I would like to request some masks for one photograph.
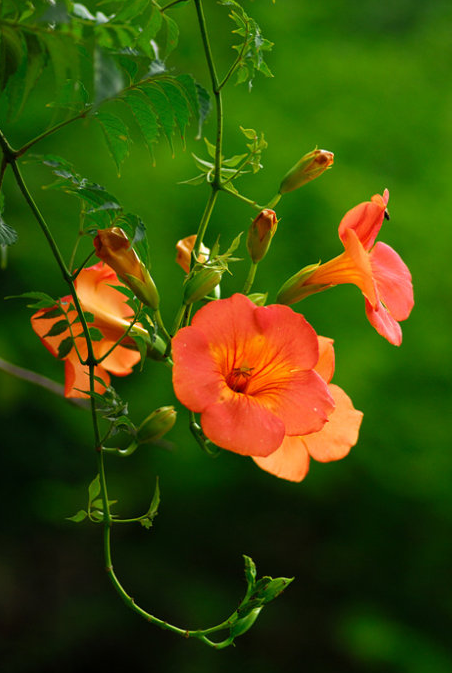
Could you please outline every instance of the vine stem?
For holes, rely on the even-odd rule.
[[[244,285],[243,292],[246,296],[250,290],[253,284],[256,273],[257,267],[257,263],[251,262],[251,263],[248,275]]]

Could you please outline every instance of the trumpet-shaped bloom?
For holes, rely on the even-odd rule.
[[[374,195],[371,200],[358,205],[346,213],[339,226],[339,236],[345,248],[344,253],[320,266],[303,282],[305,286],[316,285],[318,290],[329,286],[344,283],[353,283],[360,288],[365,298],[366,315],[376,330],[392,344],[399,346],[403,338],[399,322],[408,318],[414,304],[412,283],[410,271],[398,254],[389,246],[382,242],[374,243],[384,220],[389,193],[386,189],[383,195]]]
[[[80,272],[75,281],[75,287],[83,311],[94,315],[94,321],[88,324],[99,329],[104,337],[101,341],[93,341],[94,356],[99,359],[107,353],[128,328],[133,312],[126,302],[126,297],[111,285],[123,286],[117,277],[115,272],[102,262]],[[73,346],[64,358],[65,362],[65,397],[87,397],[86,392],[89,388],[88,367],[81,364],[77,352],[84,360],[87,356],[87,348],[80,322],[73,323],[77,316],[75,309],[69,308],[72,297],[66,296],[60,300],[72,329],[77,349]],[[140,361],[140,354],[119,344],[95,369],[95,375],[105,382],[105,387],[98,381],[94,382],[96,392],[102,393],[110,382],[109,372],[118,376],[125,376],[132,373],[132,367]],[[63,340],[71,336],[68,328],[56,336],[47,336],[54,324],[62,320],[62,315],[47,319],[45,314],[53,309],[47,308],[40,310],[31,317],[32,327],[43,343],[53,356],[58,357],[58,349]],[[125,339],[122,344],[128,343]]]
[[[191,326],[181,329],[173,339],[173,382],[176,396],[188,408],[201,414],[201,425],[204,433],[212,442],[225,449],[245,455],[268,456],[280,446],[285,436],[302,435],[321,430],[335,405],[323,378],[314,370],[319,358],[318,338],[314,330],[303,317],[285,306],[277,305],[258,307],[243,295],[236,294],[229,298],[212,302],[199,310],[194,317]]]
[[[176,263],[188,274],[190,270],[190,265],[193,248],[194,248],[197,236],[195,235],[191,235],[178,241],[176,245]],[[210,251],[204,244],[201,244],[200,254],[199,255],[198,260],[202,263],[206,261],[209,255]]]
[[[340,387],[330,383],[334,370],[334,353],[332,340],[319,336],[320,357],[315,369],[328,385],[329,391],[335,402],[335,407],[329,417],[327,422],[320,431],[302,436],[286,436],[278,449],[268,457],[253,457],[256,464],[263,469],[281,478],[297,482],[301,481],[307,474],[311,457],[320,462],[327,462],[340,459],[346,456],[357,441],[359,429],[363,414],[354,408],[350,399]]]

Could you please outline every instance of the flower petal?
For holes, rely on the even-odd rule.
[[[399,324],[389,313],[380,301],[378,308],[373,308],[371,304],[365,299],[365,311],[369,321],[379,334],[388,340],[392,344],[397,346],[401,345],[402,339],[402,331]]]
[[[411,274],[408,268],[396,251],[395,251],[388,245],[379,241],[370,252],[370,259],[373,275],[380,298],[394,319],[398,321],[407,319],[414,305],[413,291]]]
[[[204,433],[211,441],[223,448],[243,455],[266,456],[276,450],[283,440],[285,432],[283,422],[256,399],[250,396],[233,392],[226,387],[225,394],[223,401],[208,406],[201,416],[201,425]]]
[[[318,336],[319,350],[319,359],[317,365],[315,366],[315,370],[322,378],[327,383],[329,383],[334,373],[335,365],[335,357],[333,343],[333,339],[321,336]]]
[[[89,379],[89,367],[81,364],[74,347],[65,360],[65,397],[76,398],[89,398],[88,394],[81,391],[89,391],[90,386]],[[94,386],[95,392],[103,394],[110,383],[110,376],[100,364],[94,368],[94,375],[106,382],[104,387],[99,381],[95,381]],[[77,346],[82,358],[86,357],[86,344],[83,339],[77,339]]]
[[[286,436],[280,447],[268,457],[253,457],[253,459],[260,468],[280,478],[296,482],[302,481],[308,472],[310,459],[309,455],[302,437],[290,437]]]
[[[321,431],[302,437],[310,456],[321,462],[327,462],[340,459],[346,456],[358,440],[358,434],[363,414],[354,408],[351,400],[342,389],[334,384],[330,384],[329,389],[335,401],[335,408]]]
[[[52,326],[66,317],[62,314],[54,318],[46,319],[44,315],[58,306],[48,308],[41,309],[31,316],[31,324],[32,328],[39,337],[43,344],[54,357],[58,357],[58,348],[61,342],[70,335],[69,329],[68,329],[56,336],[51,337],[46,336]],[[76,315],[75,311],[68,312],[68,318],[71,322],[75,319]],[[70,297],[65,297],[60,300],[63,305],[69,303]]]
[[[117,376],[125,376],[131,374],[133,370],[133,366],[139,362],[141,357],[138,351],[129,349],[119,345],[102,361],[102,367],[109,372]],[[110,341],[104,338],[102,341],[93,343],[94,353],[96,358],[101,358],[114,345],[115,341]]]
[[[364,202],[359,204],[347,212],[340,223],[338,231],[340,239],[345,244],[345,235],[348,230],[354,230],[365,250],[370,250],[380,230],[383,220],[389,194],[385,189],[384,196],[374,195],[371,201]]]
[[[174,363],[173,372],[173,384],[175,393],[180,402],[193,411],[201,412],[209,405],[219,400],[221,391],[225,386],[224,378],[209,349],[209,345],[205,334],[199,329],[193,326],[181,328],[172,341],[173,359]]]

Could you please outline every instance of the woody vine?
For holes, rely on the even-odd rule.
[[[8,1],[0,9],[2,56],[1,84],[11,118],[25,110],[25,103],[47,62],[52,64],[56,77],[55,109],[65,117],[16,149],[13,145],[14,128],[0,131],[1,156],[0,183],[9,170],[67,285],[68,296],[57,298],[37,290],[22,295],[34,310],[30,325],[51,354],[65,363],[65,396],[86,405],[91,415],[98,473],[88,488],[88,505],[70,518],[75,522],[90,521],[103,527],[105,566],[113,587],[127,606],[150,623],[218,649],[229,646],[252,626],[264,606],[285,590],[291,578],[257,577],[254,561],[245,555],[246,593],[235,611],[217,626],[194,630],[175,626],[145,610],[129,594],[114,571],[110,536],[115,525],[134,523],[150,528],[161,500],[158,480],[147,512],[126,520],[113,512],[104,459],[125,459],[143,444],[155,442],[170,431],[176,421],[176,406],[165,403],[136,426],[128,416],[126,405],[112,385],[110,375],[140,375],[138,364],[146,359],[171,370],[175,396],[189,411],[189,432],[208,456],[224,450],[251,457],[257,466],[284,480],[303,481],[312,457],[322,463],[343,458],[357,442],[362,416],[342,389],[331,382],[334,371],[333,339],[319,336],[298,310],[300,300],[343,283],[354,283],[363,294],[368,321],[390,344],[401,345],[400,321],[407,319],[414,303],[410,272],[395,250],[375,239],[388,213],[388,189],[351,208],[341,219],[338,232],[343,251],[325,263],[310,263],[289,279],[281,277],[281,287],[273,304],[264,293],[251,292],[259,264],[267,255],[278,227],[277,205],[282,197],[301,188],[333,167],[333,152],[316,148],[304,154],[282,179],[278,190],[262,206],[236,186],[244,173],[258,174],[266,144],[263,133],[241,127],[246,151],[227,158],[223,130],[223,95],[230,83],[251,83],[257,75],[272,76],[264,58],[273,46],[236,0],[220,0],[234,25],[236,55],[226,73],[218,75],[201,0],[176,0],[164,6],[150,0],[90,4],[37,0],[23,9],[20,2]],[[196,122],[201,137],[203,123],[211,111],[215,119],[214,139],[205,139],[205,157],[193,156],[199,174],[185,181],[192,185],[208,184],[209,194],[196,231],[177,243],[177,263],[186,271],[172,325],[165,325],[159,308],[166,295],[152,277],[144,223],[136,216],[126,212],[113,195],[81,175],[64,157],[35,154],[42,140],[83,119],[100,126],[118,171],[128,151],[128,130],[120,110],[127,105],[151,153],[162,135],[171,143],[176,126],[183,137],[190,119]],[[78,197],[81,206],[80,225],[70,260],[64,259],[52,229],[23,178],[21,164],[24,160],[49,167],[56,179],[51,187]],[[173,16],[184,1],[196,15],[207,75],[204,85],[185,72],[175,75],[165,63],[177,45],[179,29]],[[242,238],[240,229],[227,248],[209,238],[208,227],[220,193],[249,205],[253,220]],[[14,218],[2,196],[0,227],[3,267],[7,260],[7,248],[18,241]],[[228,298],[221,295],[221,281],[246,255],[250,267],[244,285]],[[37,374],[0,361],[7,372],[58,391]],[[92,238],[92,248],[86,259],[79,259],[78,246],[83,236]],[[117,448],[114,437],[119,430],[129,436],[123,447]],[[104,102],[118,104],[104,112]]]

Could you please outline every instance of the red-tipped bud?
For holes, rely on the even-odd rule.
[[[118,276],[135,294],[138,299],[155,310],[159,305],[159,297],[157,289],[146,267],[139,259],[124,231],[119,226],[100,230],[94,240],[94,245],[96,249],[96,255],[116,272]]]
[[[196,235],[192,235],[182,239],[177,242],[176,247],[177,254],[176,257],[176,261],[187,274],[190,270],[190,262],[192,253],[196,240]],[[208,258],[210,251],[207,247],[201,244],[200,253],[198,260],[200,263],[204,263]]]
[[[247,239],[247,248],[251,258],[254,263],[259,262],[266,255],[272,239],[276,231],[278,222],[275,211],[268,209],[263,209],[252,223],[249,229]]]
[[[315,149],[303,156],[297,164],[284,176],[279,189],[279,193],[282,194],[295,190],[312,180],[318,177],[327,169],[331,167],[334,161],[334,153],[324,150]]]

